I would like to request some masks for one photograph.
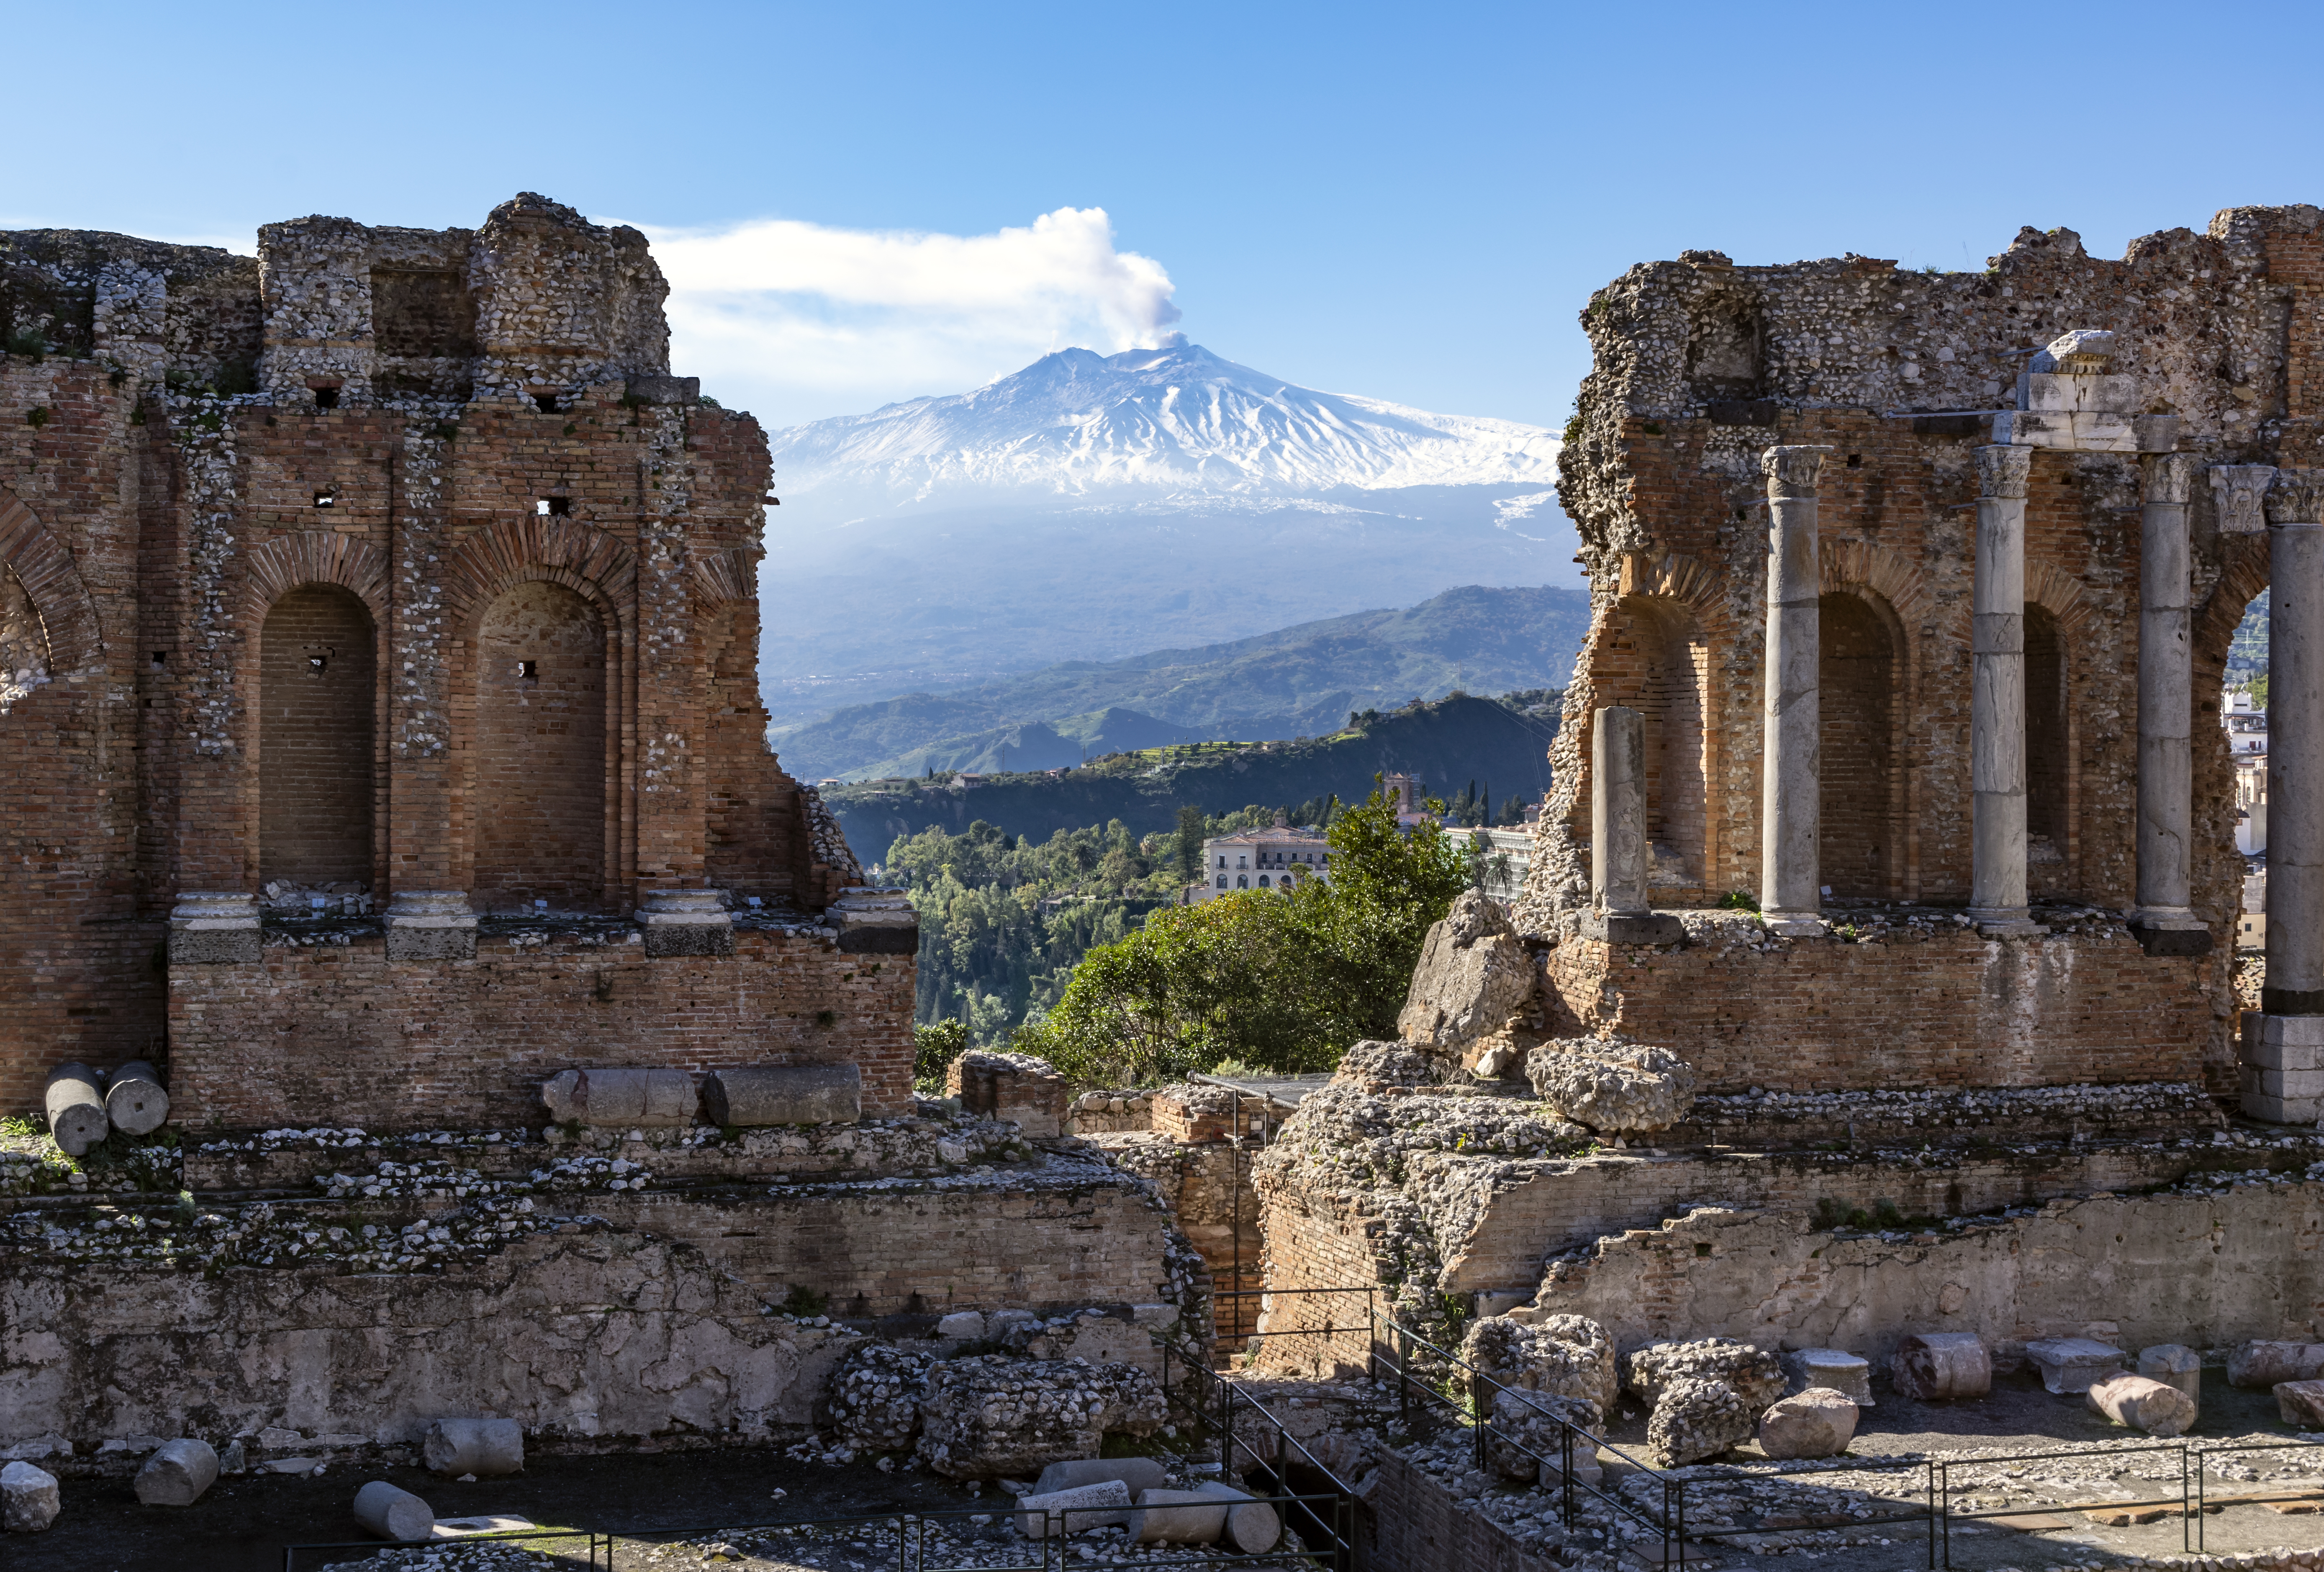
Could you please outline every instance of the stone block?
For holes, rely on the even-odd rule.
[[[2087,1392],[2093,1382],[2120,1373],[2126,1355],[2124,1350],[2089,1338],[2070,1337],[2030,1340],[2024,1350],[2042,1375],[2046,1391],[2054,1393]]]
[[[2324,1429],[2324,1380],[2304,1380],[2279,1382],[2272,1389],[2279,1405],[2279,1413],[2282,1422],[2310,1430]]]
[[[940,1338],[958,1342],[980,1342],[985,1337],[985,1318],[981,1312],[971,1310],[952,1313],[940,1318],[935,1334]]]
[[[639,375],[626,379],[626,398],[637,403],[691,408],[698,407],[700,401],[700,378],[662,375]]]
[[[1152,1434],[1167,1419],[1164,1397],[1151,1377],[1132,1364],[1026,1360],[1001,1355],[937,1362],[930,1365],[917,1455],[923,1464],[948,1479],[1019,1476],[1053,1463],[1096,1456],[1107,1433]]]
[[[916,955],[918,941],[918,913],[902,892],[877,890],[859,886],[845,889],[824,914],[824,923],[837,929],[840,952],[852,955]]]
[[[1196,1491],[1153,1489],[1139,1493],[1136,1501],[1137,1509],[1129,1519],[1129,1540],[1136,1544],[1214,1544],[1224,1532],[1229,1508],[1226,1503]]]
[[[14,1532],[43,1531],[52,1525],[61,1508],[58,1477],[29,1463],[15,1460],[0,1468],[0,1529]]]
[[[2128,925],[2132,935],[2140,945],[2143,952],[2150,957],[2185,957],[2209,955],[2213,948],[2213,939],[2208,928],[2134,922]]]
[[[724,908],[722,893],[715,889],[650,890],[634,916],[643,933],[643,952],[650,957],[732,956],[734,948],[732,919]]]
[[[1992,1373],[1990,1353],[1975,1333],[1932,1333],[1910,1335],[1901,1340],[1891,1360],[1891,1381],[1904,1395],[1922,1401],[1941,1401],[1983,1397],[1990,1391]]]
[[[430,1422],[422,1441],[422,1456],[426,1466],[436,1474],[455,1477],[472,1474],[484,1478],[521,1473],[524,1464],[523,1433],[518,1420],[503,1418],[447,1418]]]
[[[1218,1543],[1230,1553],[1258,1556],[1273,1550],[1283,1536],[1280,1515],[1273,1505],[1252,1497],[1250,1493],[1217,1481],[1197,1483],[1193,1491],[1198,1495],[1228,1503],[1226,1523]]]
[[[2257,1012],[2245,1013],[2238,1059],[2246,1066],[2265,1069],[2310,1071],[2324,1069],[2324,1017],[2269,1015]]]
[[[2020,407],[2032,411],[2060,413],[2101,411],[2128,414],[2135,411],[2139,393],[2136,377],[2124,374],[2073,375],[2063,373],[2030,372],[2019,375],[2018,390]]]
[[[1675,1467],[1713,1457],[1751,1438],[1757,1410],[1727,1381],[1708,1377],[1688,1376],[1675,1380],[1661,1392],[1648,1420],[1648,1448],[1651,1460],[1659,1467]]]
[[[947,1095],[960,1098],[966,1111],[1013,1122],[1028,1138],[1053,1138],[1062,1133],[1071,1099],[1070,1085],[1046,1061],[1037,1057],[988,1050],[972,1050],[955,1059],[947,1069]]]
[[[1846,1450],[1857,1425],[1858,1406],[1849,1395],[1831,1388],[1812,1387],[1776,1401],[1760,1418],[1758,1431],[1761,1447],[1770,1459],[1784,1460],[1834,1456]]]
[[[134,1488],[140,1503],[146,1505],[190,1506],[215,1483],[219,1472],[217,1455],[207,1443],[192,1438],[179,1438],[164,1442],[146,1460],[135,1476]]]
[[[1037,1493],[1058,1492],[1109,1481],[1120,1481],[1133,1496],[1144,1490],[1166,1487],[1167,1482],[1166,1470],[1158,1461],[1147,1457],[1087,1458],[1050,1464],[1043,1469],[1034,1487]]]
[[[185,892],[180,895],[170,915],[167,958],[170,965],[247,965],[258,962],[263,946],[256,898],[237,892]]]
[[[2324,1380],[2324,1344],[2282,1340],[2255,1340],[2240,1345],[2229,1353],[2226,1373],[2230,1385],[2246,1390],[2269,1390],[2282,1382]]]
[[[366,1483],[355,1496],[354,1515],[366,1530],[380,1538],[399,1543],[431,1539],[435,1518],[432,1510],[423,1499],[383,1481]]]
[[[1635,1350],[1623,1361],[1628,1388],[1650,1401],[1659,1402],[1665,1391],[1680,1380],[1699,1378],[1720,1381],[1734,1388],[1754,1415],[1783,1395],[1786,1382],[1776,1355],[1749,1344],[1730,1338],[1714,1337],[1692,1340],[1655,1342]]]
[[[1130,1521],[1134,1493],[1120,1478],[1110,1478],[1085,1484],[1032,1493],[1018,1497],[1016,1525],[1022,1537],[1040,1540],[1055,1534],[1071,1535],[1099,1528],[1126,1526]]]
[[[475,959],[478,918],[471,910],[466,891],[396,891],[383,918],[386,958],[392,962],[469,961]]]
[[[698,1099],[692,1076],[682,1070],[637,1068],[600,1067],[559,1072],[544,1082],[540,1098],[555,1122],[609,1127],[680,1127],[694,1124]]]
[[[1582,937],[1608,943],[1629,945],[1675,945],[1684,943],[1685,932],[1680,917],[1666,913],[1614,913],[1591,907],[1581,914],[1580,925]]]
[[[2171,453],[2177,450],[2181,418],[2172,414],[2139,414],[2132,416],[2132,423],[2139,452],[2145,454]]]
[[[2183,1345],[2153,1345],[2140,1351],[2137,1363],[2137,1373],[2178,1388],[2190,1399],[2200,1402],[2201,1363],[2200,1355]]]
[[[1869,1385],[1869,1363],[1862,1357],[1839,1349],[1817,1348],[1788,1352],[1781,1355],[1781,1364],[1785,1374],[1788,1392],[1793,1394],[1816,1388],[1838,1391],[1860,1408],[1876,1407]]]
[[[2174,1437],[2184,1434],[2197,1418],[2196,1401],[2178,1388],[2143,1375],[2123,1373],[2094,1381],[2086,1390],[2086,1401],[2092,1410],[2120,1425],[2159,1437]]]
[[[1536,1091],[1559,1115],[1593,1130],[1628,1133],[1665,1130],[1683,1118],[1694,1102],[1695,1076],[1691,1066],[1665,1049],[1584,1040],[1579,1042],[1554,1041],[1534,1050],[1526,1059],[1526,1073]]]
[[[1441,1052],[1456,1052],[1471,1042],[1500,1030],[1532,997],[1536,977],[1532,959],[1497,902],[1472,889],[1456,897],[1446,917],[1430,928],[1397,1024],[1402,1040]]]
[[[723,1127],[850,1124],[861,1119],[862,1079],[860,1068],[852,1063],[841,1065],[811,1065],[745,1068],[714,1071],[705,1078],[702,1101],[710,1123]]]

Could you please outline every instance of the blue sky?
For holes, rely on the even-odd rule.
[[[426,227],[470,223],[520,188],[650,228],[669,250],[682,370],[778,425],[975,384],[1064,341],[1109,350],[1175,326],[1219,353],[1293,381],[1452,411],[1559,424],[1588,359],[1574,318],[1591,291],[1634,262],[1706,246],[1752,263],[1857,252],[1919,265],[1979,266],[2024,223],[2076,227],[2095,254],[2236,203],[2324,200],[2313,60],[2324,34],[2314,7],[1656,5],[605,5],[28,6],[11,16],[10,171],[0,186],[0,225],[92,227],[246,245],[257,223],[318,211]]]

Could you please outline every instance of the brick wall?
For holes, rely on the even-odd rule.
[[[583,596],[559,584],[536,581],[517,585],[493,600],[484,613],[477,635],[469,790],[475,839],[472,901],[479,911],[523,911],[540,899],[558,911],[596,911],[605,901],[607,777],[617,761],[607,751],[606,625]]]
[[[1902,779],[1895,759],[1900,717],[1895,701],[1902,677],[1900,652],[1881,614],[1858,594],[1827,594],[1820,601],[1820,881],[1837,897],[1895,898],[1901,895],[1903,809]]]
[[[2204,1052],[2215,1029],[2209,957],[2148,957],[2120,927],[2024,940],[1987,940],[1940,916],[1940,925],[1861,944],[1839,939],[1731,941],[1663,950],[1566,939],[1545,960],[1557,1034],[1614,1032],[1674,1050],[1696,1066],[1703,1092],[1729,1093],[1756,1086],[1776,1090],[2006,1087],[2203,1079]]]
[[[358,931],[347,944],[269,945],[256,965],[180,966],[168,978],[173,1121],[197,1129],[347,1124],[380,1131],[545,1124],[539,1085],[564,1068],[637,1066],[703,1071],[722,1067],[853,1061],[862,1068],[866,1116],[909,1112],[913,981],[910,957],[844,956],[829,937],[773,928],[738,930],[733,957],[646,958],[615,924],[611,933],[488,932],[472,962],[389,963],[377,929]]]
[[[278,599],[262,626],[258,696],[260,724],[260,874],[263,881],[284,880],[302,883],[374,880],[375,629],[360,598],[337,587],[308,587]]]

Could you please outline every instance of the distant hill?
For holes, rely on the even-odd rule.
[[[1580,585],[1575,533],[1555,502],[1557,434],[1511,421],[1428,412],[1370,398],[1312,390],[1181,342],[1110,356],[1067,347],[972,392],[921,399],[769,433],[780,508],[770,510],[762,569],[761,682],[776,725],[796,725],[840,706],[991,681],[1062,660],[1111,661],[1161,646],[1201,646],[1371,606],[1407,604],[1458,585]],[[1121,701],[1107,698],[953,727],[955,732],[1086,712]]]
[[[1340,728],[1351,710],[1390,707],[1461,689],[1494,692],[1563,686],[1568,680],[1590,619],[1587,595],[1562,587],[1500,588],[1468,585],[1404,609],[1370,611],[1296,625],[1255,637],[1192,649],[1165,650],[1108,662],[1070,661],[981,686],[853,706],[772,735],[786,768],[804,779],[924,775],[929,770],[1046,769],[1078,763],[1086,755],[1178,741],[1319,735]]]
[[[1287,807],[1332,795],[1357,801],[1373,791],[1375,773],[1413,773],[1432,792],[1450,799],[1475,781],[1498,807],[1514,794],[1537,802],[1550,786],[1547,750],[1556,728],[1555,705],[1548,701],[1521,710],[1507,703],[1462,695],[1395,711],[1307,743],[1215,744],[1118,754],[1060,773],[1011,772],[966,783],[955,778],[886,780],[823,790],[853,849],[867,865],[883,858],[895,839],[938,824],[955,833],[980,818],[1009,833],[1045,840],[1058,829],[1101,826],[1119,818],[1134,836],[1172,829],[1181,804],[1221,814],[1252,805]]]

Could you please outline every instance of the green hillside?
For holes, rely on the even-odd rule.
[[[1321,735],[1343,724],[1350,711],[1389,707],[1455,690],[1499,691],[1563,686],[1588,627],[1589,600],[1581,591],[1546,587],[1494,588],[1471,586],[1445,592],[1416,606],[1306,623],[1254,638],[1102,662],[1072,661],[974,688],[848,707],[812,723],[775,731],[772,740],[788,770],[806,780],[925,774],[928,769],[1045,769],[1079,763],[1085,752],[1148,748],[1178,739]]]
[[[1120,752],[1056,773],[1025,772],[985,775],[972,783],[953,776],[892,778],[824,789],[824,796],[866,865],[884,858],[894,841],[936,825],[955,835],[980,818],[1005,834],[1046,840],[1056,831],[1120,822],[1132,837],[1171,830],[1182,804],[1222,815],[1253,804],[1288,807],[1334,796],[1358,801],[1372,791],[1378,772],[1416,775],[1429,791],[1450,800],[1475,781],[1497,812],[1513,796],[1537,802],[1550,785],[1546,752],[1556,727],[1555,693],[1536,689],[1496,700],[1457,695],[1387,713],[1368,712],[1360,724],[1307,742],[1210,743]]]

